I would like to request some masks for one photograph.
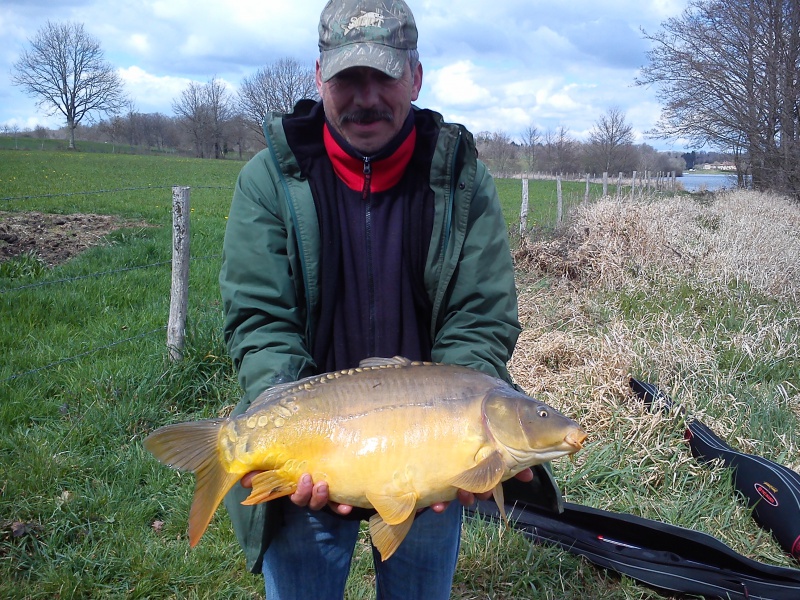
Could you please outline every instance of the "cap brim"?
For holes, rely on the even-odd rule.
[[[323,58],[321,62],[321,76],[324,83],[343,70],[355,67],[367,67],[379,70],[391,77],[397,79],[401,78],[405,70],[405,66],[408,61],[408,51],[374,43],[357,43],[322,52]]]

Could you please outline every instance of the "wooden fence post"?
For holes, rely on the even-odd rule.
[[[185,330],[187,314],[188,300],[190,253],[189,225],[190,209],[190,187],[175,186],[172,190],[173,200],[173,235],[172,278],[169,317],[167,332],[167,345],[170,358],[173,362],[182,359],[185,340]]]
[[[528,180],[529,179],[525,178],[522,181],[522,200],[520,218],[519,231],[520,237],[524,236],[527,229],[527,216],[529,207]]]
[[[603,196],[604,198],[608,196],[608,172],[606,171],[604,172],[603,173]]]
[[[584,203],[588,203],[589,199],[590,189],[590,175],[587,171],[586,176],[586,182],[584,199]]]
[[[561,173],[557,177],[557,207],[556,224],[557,226],[562,223],[563,209],[562,181]]]

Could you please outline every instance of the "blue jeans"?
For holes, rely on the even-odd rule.
[[[263,570],[267,600],[342,600],[361,521],[343,519],[325,511],[311,511],[284,501],[284,524],[271,542],[263,559]],[[442,514],[427,510],[417,515],[409,533],[393,556],[384,562],[373,547],[376,576],[377,600],[449,600],[460,543],[462,508],[458,501],[453,501]]]

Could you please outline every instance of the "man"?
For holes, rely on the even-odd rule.
[[[314,374],[353,367],[366,357],[403,355],[409,358],[470,366],[509,380],[506,367],[519,333],[513,269],[497,193],[485,166],[477,158],[472,137],[462,126],[444,123],[439,114],[411,106],[421,90],[423,70],[417,56],[417,31],[412,12],[402,0],[330,0],[322,12],[319,26],[320,54],[315,77],[322,102],[301,101],[290,115],[274,115],[264,126],[268,147],[244,166],[236,186],[226,232],[220,281],[225,313],[225,338],[245,393],[235,413],[239,414],[267,387]],[[342,598],[363,511],[329,503],[327,484],[304,475],[292,496],[253,507],[241,507],[250,475],[225,498],[251,571],[263,571],[268,599]],[[421,512],[399,550],[388,561],[375,560],[378,599],[449,598],[459,545],[462,507],[457,503],[441,503]],[[459,493],[462,504],[475,501],[470,493]],[[532,479],[529,469],[519,477]]]

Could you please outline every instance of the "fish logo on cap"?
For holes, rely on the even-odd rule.
[[[365,12],[363,10],[361,15],[352,17],[350,21],[347,25],[343,25],[344,33],[346,35],[356,28],[371,27],[382,27],[385,19],[383,15],[377,12]]]

